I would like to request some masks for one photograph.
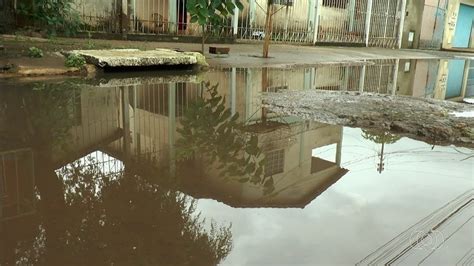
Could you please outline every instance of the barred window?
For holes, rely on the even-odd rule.
[[[348,2],[348,0],[323,0],[323,6],[338,8],[343,8],[343,9],[347,8]]]

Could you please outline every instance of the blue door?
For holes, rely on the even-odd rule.
[[[449,63],[449,68],[447,84],[446,95],[446,99],[457,97],[461,96],[463,82],[464,80],[464,72],[466,61],[467,60],[450,60]]]
[[[453,43],[453,47],[458,48],[468,48],[469,46],[471,35],[474,18],[474,7],[462,4],[461,3],[459,10],[458,16]]]

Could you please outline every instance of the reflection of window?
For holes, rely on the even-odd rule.
[[[272,0],[272,3],[276,5],[282,5],[289,6],[293,6],[294,0]]]
[[[287,85],[283,85],[281,86],[274,86],[268,87],[264,89],[264,92],[279,92],[281,90],[287,90],[288,88],[288,86]]]
[[[265,177],[266,177],[281,173],[284,171],[284,150],[282,149],[283,150],[279,150],[271,151],[266,153],[265,162],[266,160],[265,167]]]
[[[157,114],[167,116],[169,115],[169,96],[170,89],[167,84],[152,84],[137,91],[137,97],[138,101],[137,108],[151,112]],[[188,88],[187,83],[176,83],[174,88],[175,94],[175,106],[176,116],[178,117],[182,116],[185,110],[188,106],[194,95],[190,91],[195,88]]]
[[[323,6],[338,8],[344,8],[344,10],[347,6],[348,1],[346,0],[323,0]]]

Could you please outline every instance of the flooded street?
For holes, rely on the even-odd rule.
[[[32,82],[13,80],[0,81],[0,260],[0,265],[325,265],[383,264],[468,265],[473,260],[474,152],[472,148],[450,145],[439,146],[378,130],[346,127],[274,112],[263,105],[262,93],[298,90],[318,90],[364,92],[455,101],[474,94],[472,79],[465,79],[467,90],[458,89],[456,76],[445,74],[461,64],[460,60],[378,60],[303,68],[212,68],[203,74],[191,71],[171,72],[106,73],[91,79],[74,78]]]

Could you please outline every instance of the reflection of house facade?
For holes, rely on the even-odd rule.
[[[233,181],[225,181],[216,173],[192,180],[187,180],[191,183],[185,186],[185,192],[199,198],[212,198],[234,207],[250,207],[303,208],[349,171],[340,167],[342,136],[342,127],[310,122],[295,122],[290,124],[284,124],[267,132],[258,133],[260,145],[265,155],[265,178],[273,177],[274,189],[271,193],[265,194],[261,186],[248,183],[240,183]],[[311,155],[313,150],[333,144],[337,146],[337,151],[332,161],[325,160]]]
[[[35,204],[34,187],[35,181],[33,152],[29,149],[17,149],[19,150],[4,151],[0,152],[0,222],[15,219],[35,213]]]
[[[459,101],[474,94],[474,87],[472,81],[474,77],[474,73],[472,70],[472,60],[459,59],[455,60],[399,60],[397,93],[403,95],[408,95],[418,97],[426,97],[444,100],[448,100]]]
[[[247,87],[248,90],[232,90],[235,86],[247,81],[247,72],[228,71],[210,72],[207,78],[216,82],[220,80],[219,93],[227,99],[227,106],[232,112],[241,114],[242,121],[249,120],[250,127],[261,119],[261,115],[267,115],[267,121],[273,121],[272,125],[279,125],[261,132],[256,132],[259,138],[260,147],[268,160],[265,165],[265,175],[274,177],[275,183],[275,195],[272,200],[264,199],[261,187],[234,182],[224,183],[218,174],[210,172],[206,176],[209,180],[198,185],[207,187],[195,192],[183,186],[184,191],[198,197],[203,196],[202,191],[212,191],[210,197],[228,201],[220,196],[239,191],[233,199],[244,205],[304,207],[311,200],[344,175],[348,171],[339,167],[341,154],[342,127],[325,125],[317,123],[305,123],[294,117],[282,117],[262,111],[262,104],[257,100],[261,92],[261,79],[254,80],[251,84],[258,82],[259,86]],[[146,82],[125,86],[120,89],[127,96],[119,112],[124,115],[124,129],[128,123],[130,135],[128,143],[125,139],[118,140],[104,147],[106,152],[113,154],[119,158],[124,158],[127,149],[131,158],[148,161],[159,168],[162,164],[174,166],[172,162],[175,151],[174,143],[179,136],[176,130],[180,125],[180,119],[189,104],[202,94],[203,87],[197,82]],[[335,143],[338,152],[334,156],[334,161],[328,161],[312,156],[312,149],[327,146]],[[257,76],[261,78],[261,72]],[[125,144],[129,147],[124,149]],[[231,82],[235,79],[236,83]]]

